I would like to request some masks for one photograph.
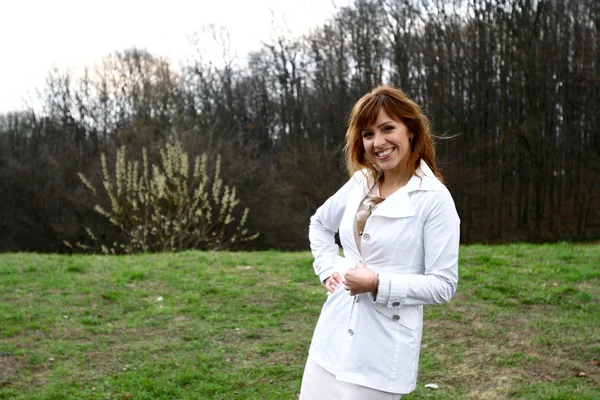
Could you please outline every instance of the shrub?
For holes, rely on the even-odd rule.
[[[235,188],[225,185],[220,175],[221,157],[217,157],[213,178],[209,178],[206,153],[196,157],[192,172],[187,155],[179,141],[171,138],[160,152],[160,163],[150,165],[146,148],[142,152],[141,172],[139,161],[126,161],[126,147],[118,148],[113,179],[110,174],[105,155],[101,157],[104,188],[108,196],[109,206],[96,205],[94,209],[122,232],[122,242],[108,246],[99,242],[92,229],[86,228],[88,234],[97,247],[106,253],[179,251],[189,249],[226,249],[257,238],[258,233],[250,234],[245,227],[250,209],[245,208],[241,215],[236,216],[236,208],[239,203]],[[81,181],[96,195],[96,189],[83,174],[79,173]],[[86,244],[76,243],[77,248],[90,249]],[[73,248],[69,242],[64,243]]]

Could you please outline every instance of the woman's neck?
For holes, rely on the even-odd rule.
[[[407,170],[401,172],[389,173],[384,172],[383,176],[380,179],[379,184],[380,196],[385,198],[406,185],[410,180],[412,176]]]

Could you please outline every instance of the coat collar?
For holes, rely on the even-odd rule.
[[[399,191],[405,190],[408,193],[419,190],[424,191],[441,191],[445,189],[444,184],[439,181],[431,169],[425,161],[422,159],[419,166],[409,181],[404,187],[399,189]]]
[[[396,218],[409,217],[415,215],[415,210],[409,195],[409,193],[416,191],[443,191],[445,187],[435,176],[431,169],[422,159],[419,166],[407,184],[392,194],[373,211],[372,216],[377,215],[392,218]],[[360,184],[356,185],[349,198],[347,206],[355,213],[358,209],[359,204],[364,198],[374,183],[371,177],[365,177],[366,171],[359,171],[354,177],[360,180]]]

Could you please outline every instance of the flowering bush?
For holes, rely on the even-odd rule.
[[[104,253],[117,253],[177,251],[189,249],[225,249],[258,237],[258,233],[250,234],[245,227],[250,209],[245,208],[238,219],[236,208],[239,203],[235,188],[225,185],[220,175],[221,157],[217,157],[213,178],[209,178],[206,153],[196,158],[191,172],[187,154],[179,141],[172,138],[160,152],[160,164],[149,164],[147,150],[143,148],[141,171],[139,161],[126,161],[125,145],[117,151],[114,180],[110,174],[105,155],[102,155],[103,185],[108,196],[110,207],[95,206],[95,210],[106,218],[122,232],[122,242],[108,246],[99,242],[91,229],[85,228],[91,238]],[[79,173],[81,181],[96,195],[96,189],[84,175]],[[83,249],[91,249],[86,245],[78,242],[75,246]],[[65,242],[70,248],[75,247]]]

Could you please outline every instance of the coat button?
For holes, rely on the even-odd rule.
[[[357,295],[354,296],[354,301],[355,303],[359,301],[359,296]]]
[[[393,321],[397,321],[396,322],[400,320],[400,316],[399,315],[395,315],[392,317]]]
[[[400,306],[400,303],[399,302],[395,302],[391,305],[394,307],[396,307]]]
[[[368,233],[364,233],[362,237],[365,241],[369,241],[370,239],[370,235]]]
[[[352,329],[349,329],[348,331],[348,335],[351,336],[353,336],[354,333]]]
[[[321,268],[321,266],[316,266],[315,269],[317,273],[320,272]]]

